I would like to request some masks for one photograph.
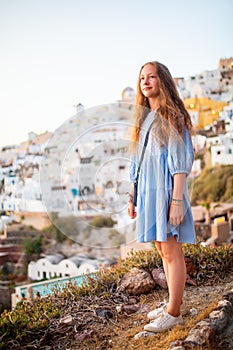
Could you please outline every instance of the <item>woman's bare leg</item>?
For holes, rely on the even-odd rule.
[[[156,246],[157,249],[162,259],[162,260],[164,271],[166,278],[168,286],[169,286],[169,280],[168,269],[167,262],[163,259],[162,254],[161,242],[155,242]]]
[[[172,237],[167,240],[167,242],[159,242],[158,247],[159,252],[161,255],[164,265],[167,270],[165,273],[168,279],[169,298],[169,302],[167,310],[168,313],[173,316],[176,317],[180,315],[180,308],[182,301],[186,280],[186,266],[185,262],[181,243],[177,242],[176,238]]]

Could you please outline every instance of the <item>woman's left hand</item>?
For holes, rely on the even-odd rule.
[[[135,206],[133,204],[132,200],[128,202],[128,214],[131,219],[132,219],[136,218],[137,214],[136,209],[135,211]]]
[[[182,223],[184,218],[183,208],[182,205],[178,205],[171,203],[169,214],[169,221],[171,225],[176,226]]]

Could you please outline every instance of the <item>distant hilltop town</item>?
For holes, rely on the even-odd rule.
[[[128,127],[132,120],[135,92],[133,88],[127,86],[122,92],[121,99],[114,104],[100,107],[87,112],[81,104],[77,104],[77,112],[61,127],[54,132],[48,132],[38,135],[32,132],[28,133],[28,140],[23,142],[19,145],[3,147],[0,152],[0,203],[2,212],[14,213],[15,216],[27,217],[31,213],[44,215],[45,209],[43,201],[46,200],[46,211],[65,213],[72,212],[78,215],[85,215],[103,212],[113,212],[117,213],[124,203],[124,195],[127,190],[128,182],[128,165],[126,145],[129,140]],[[206,147],[210,149],[209,165],[226,164],[233,164],[233,57],[230,58],[220,59],[218,67],[187,78],[174,78],[179,92],[191,116],[197,132],[193,140],[196,151]],[[202,170],[200,159],[194,161],[191,177],[199,176]],[[33,225],[40,229],[47,225],[42,219]],[[4,229],[3,216],[0,229]],[[120,220],[128,220],[121,215]],[[84,130],[91,130],[87,135]],[[100,166],[104,159],[104,166]],[[80,139],[77,135],[83,135]]]

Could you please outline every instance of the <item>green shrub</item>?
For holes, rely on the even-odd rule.
[[[25,239],[24,242],[24,249],[25,253],[30,255],[33,254],[40,254],[42,251],[42,243],[43,239],[41,235],[40,237],[39,237],[35,239]]]
[[[219,166],[206,169],[201,173],[201,175],[192,182],[193,187],[192,190],[192,205],[196,205],[199,202],[211,202],[232,201],[233,197],[233,165],[226,165],[224,166]]]
[[[20,340],[27,336],[27,332],[35,332],[46,327],[49,324],[50,318],[58,317],[60,313],[59,306],[51,300],[46,298],[47,299],[41,299],[34,304],[27,302],[19,302],[13,310],[9,311],[5,310],[1,315],[0,320],[0,337],[2,341],[0,348],[4,349],[4,341],[7,339],[13,339]]]
[[[93,227],[101,228],[106,227],[111,228],[117,223],[110,217],[100,216],[96,216],[95,219],[94,217],[90,223],[90,225],[95,226]]]

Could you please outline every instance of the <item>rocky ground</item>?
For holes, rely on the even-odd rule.
[[[233,273],[226,276],[223,281],[212,284],[210,282],[197,286],[193,286],[187,285],[185,293],[184,303],[182,312],[184,317],[184,325],[178,326],[171,330],[148,338],[134,339],[134,335],[143,330],[143,326],[147,323],[146,314],[160,302],[167,298],[167,290],[157,287],[151,293],[138,296],[130,296],[125,293],[117,290],[113,290],[108,293],[97,297],[87,296],[79,298],[72,298],[72,291],[69,297],[56,297],[62,312],[61,316],[56,319],[51,319],[49,325],[45,330],[32,334],[28,334],[28,339],[21,342],[14,340],[7,344],[6,349],[29,350],[35,349],[46,350],[105,350],[109,349],[118,350],[137,350],[152,349],[167,350],[172,342],[181,339],[186,339],[189,331],[196,326],[198,322],[208,317],[211,312],[216,308],[218,302],[224,298],[224,294],[233,289]],[[213,334],[210,344],[206,344],[197,349],[215,350],[233,349],[232,340],[232,336],[233,324],[229,324],[216,338]],[[194,349],[191,347],[184,349]]]
[[[155,291],[152,293],[140,297],[141,309],[134,314],[128,315],[121,324],[121,329],[110,340],[109,346],[107,348],[116,350],[147,349],[158,349],[163,350],[167,349],[172,341],[179,339],[184,339],[188,333],[188,331],[196,325],[199,321],[208,317],[210,313],[217,305],[218,301],[222,300],[224,294],[233,289],[233,275],[226,277],[224,282],[214,285],[208,284],[196,287],[194,286],[186,286],[185,299],[182,312],[184,319],[184,325],[178,326],[173,330],[148,338],[136,340],[134,338],[135,333],[140,332],[148,321],[146,319],[146,314],[157,302],[167,298],[167,293],[163,290]],[[211,350],[233,349],[232,335],[233,327],[233,322],[226,329],[224,333],[220,334],[212,344],[206,344],[201,348]],[[115,332],[118,327],[115,327]]]

